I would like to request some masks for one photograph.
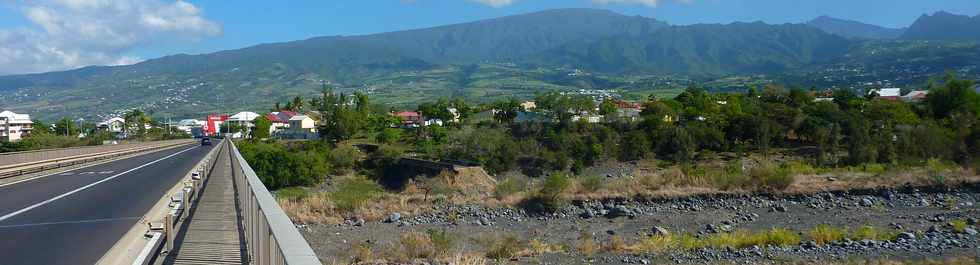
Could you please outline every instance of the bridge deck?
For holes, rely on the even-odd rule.
[[[175,241],[175,248],[166,258],[162,264],[247,264],[245,245],[242,234],[242,228],[238,216],[238,211],[232,173],[232,164],[228,145],[220,145],[221,150],[211,176],[209,177],[197,204],[191,208],[187,220],[182,224],[183,228]]]

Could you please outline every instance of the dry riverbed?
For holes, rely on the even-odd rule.
[[[950,257],[977,257],[980,253],[977,229],[979,189],[975,184],[955,189],[914,189],[872,190],[787,196],[767,196],[725,195],[642,201],[577,201],[554,214],[534,215],[515,208],[490,208],[476,205],[442,206],[418,216],[404,217],[394,212],[387,220],[372,222],[352,218],[339,225],[310,224],[301,226],[304,235],[325,264],[347,264],[359,259],[366,263],[409,264],[413,263],[516,264],[691,264],[718,263],[761,264],[796,263],[844,263],[855,259],[922,260],[940,260]],[[746,247],[743,243],[724,243],[725,236],[747,236],[775,229],[798,235],[798,243],[775,246],[767,244]],[[847,229],[843,238],[824,243],[814,241],[816,227],[829,228],[833,231]],[[874,235],[866,235],[870,228]]]

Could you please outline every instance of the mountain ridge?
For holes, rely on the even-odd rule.
[[[908,28],[890,28],[866,23],[853,20],[841,19],[823,15],[806,22],[806,24],[832,34],[834,34],[853,39],[898,39]]]

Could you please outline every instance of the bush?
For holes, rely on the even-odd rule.
[[[602,177],[596,176],[589,176],[581,179],[580,183],[583,191],[591,193],[600,190],[603,186],[604,182]]]
[[[342,175],[347,173],[354,168],[358,161],[363,160],[363,154],[356,147],[349,145],[339,145],[328,153],[327,156],[328,161],[333,165],[333,174]]]
[[[854,231],[851,237],[852,240],[893,240],[897,238],[897,233],[890,232],[881,230],[873,226],[869,225],[863,225]]]
[[[591,234],[586,231],[582,231],[579,238],[579,242],[576,248],[581,254],[587,257],[593,256],[599,253],[600,249],[599,243],[593,238]]]
[[[809,231],[808,236],[809,239],[814,241],[817,245],[822,245],[842,240],[847,237],[847,229],[838,227],[834,227],[826,224],[822,224],[815,227]]]
[[[330,198],[334,201],[338,209],[348,212],[352,212],[367,203],[379,197],[383,191],[382,187],[375,182],[362,177],[353,177],[339,180],[334,191],[329,194]]]
[[[674,239],[669,235],[654,235],[640,240],[637,244],[633,246],[633,249],[641,253],[651,254],[662,253],[676,246]]]
[[[288,187],[281,189],[277,190],[274,194],[275,194],[276,198],[280,199],[289,200],[296,200],[304,198],[310,195],[310,191],[304,188],[300,187]]]
[[[604,250],[608,252],[622,253],[627,250],[627,245],[625,241],[622,236],[617,235],[613,235],[610,239],[609,243],[605,246]]]
[[[432,244],[437,255],[445,255],[449,253],[455,246],[456,241],[455,236],[449,233],[445,229],[439,230],[431,229],[427,230],[427,234]]]
[[[564,203],[563,193],[567,190],[570,184],[568,177],[562,173],[556,172],[546,177],[539,191],[536,199],[540,205],[542,210],[550,212],[557,211]]]
[[[952,221],[951,222],[951,227],[953,232],[958,233],[965,233],[966,229],[968,228],[968,224],[965,220],[961,219],[957,219]]]
[[[404,258],[411,259],[427,259],[435,257],[436,252],[435,247],[428,235],[418,232],[410,232],[402,235],[399,242],[399,247],[400,253]]]
[[[238,146],[243,156],[265,185],[272,190],[294,186],[309,186],[319,183],[327,174],[330,170],[330,165],[318,149],[304,150],[300,148],[291,149],[279,143],[247,142],[241,142]]]
[[[378,143],[385,144],[392,144],[397,142],[401,140],[402,136],[402,130],[394,128],[384,128],[376,135],[375,139]]]
[[[515,177],[508,177],[503,180],[498,182],[495,187],[494,192],[494,196],[498,199],[502,199],[512,194],[522,191],[525,187],[525,183]]]
[[[486,254],[487,257],[496,260],[500,260],[509,259],[517,255],[523,248],[521,240],[515,235],[506,235],[501,238],[494,238],[489,243],[488,250]]]
[[[764,233],[765,241],[761,245],[784,246],[792,246],[799,245],[801,240],[801,236],[797,233],[787,229],[779,228],[774,228]]]
[[[762,164],[750,170],[749,175],[752,181],[760,188],[773,189],[780,190],[788,188],[795,180],[794,176],[790,174],[789,170],[767,163]]]

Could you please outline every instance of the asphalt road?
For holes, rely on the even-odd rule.
[[[94,264],[187,172],[211,150],[211,146],[187,145],[143,155],[0,187],[0,265],[43,264],[51,265],[66,264]]]

